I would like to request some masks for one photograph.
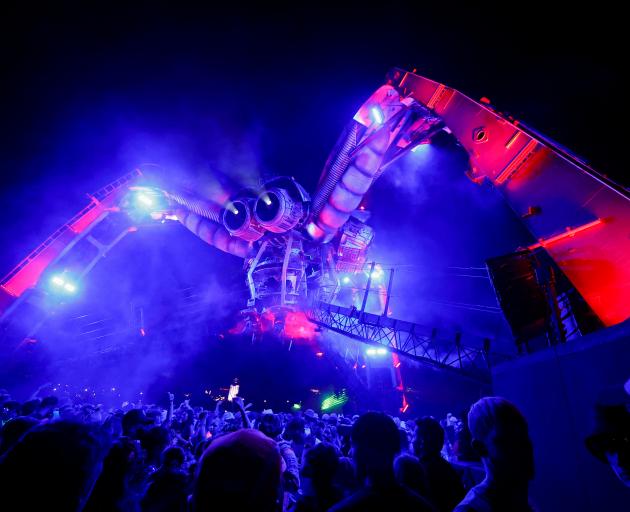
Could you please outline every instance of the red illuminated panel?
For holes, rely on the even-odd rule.
[[[74,238],[74,233],[69,230],[64,230],[54,239],[49,239],[19,264],[3,283],[2,287],[13,296],[18,297],[28,289],[36,285],[42,272],[46,269],[51,262],[55,260],[67,245]]]
[[[37,285],[41,275],[49,265],[58,259],[78,235],[84,232],[98,220],[109,208],[113,207],[120,198],[120,194],[127,190],[127,185],[142,173],[136,170],[111,183],[94,194],[90,203],[59,229],[23,260],[2,280],[1,285],[3,290],[10,295],[17,298],[27,290]],[[5,311],[4,306],[0,311]]]
[[[452,89],[414,74],[395,71],[392,77],[404,94],[410,95],[421,103],[434,109],[470,155],[471,177],[476,180],[485,178],[491,180],[517,215],[521,217],[532,235],[539,240],[606,326],[619,323],[630,317],[630,199],[627,193],[589,169],[576,158],[531,130]],[[530,211],[537,211],[536,215],[526,215]]]

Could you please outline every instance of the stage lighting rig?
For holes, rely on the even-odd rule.
[[[539,326],[546,333],[554,329],[560,342],[585,333],[595,325],[612,326],[630,318],[630,238],[626,235],[630,219],[630,198],[627,190],[600,174],[570,152],[529,127],[449,87],[405,70],[393,69],[383,84],[364,102],[342,132],[328,158],[312,195],[292,177],[277,177],[219,202],[149,183],[140,170],[134,170],[90,196],[91,203],[34,250],[0,281],[0,309],[6,316],[29,291],[50,287],[64,294],[76,294],[79,282],[125,235],[149,220],[176,220],[208,244],[243,259],[249,297],[243,313],[255,333],[265,321],[276,332],[284,329],[290,314],[308,312],[311,323],[369,343],[385,341],[393,352],[403,352],[441,367],[462,369],[468,359],[490,365],[486,352],[475,346],[467,347],[460,337],[437,344],[432,329],[390,318],[388,307],[393,271],[366,262],[375,234],[368,222],[366,198],[381,175],[403,157],[415,162],[434,159],[439,141],[447,138],[468,154],[470,186],[486,183],[516,215],[534,244],[516,248],[510,257],[489,253],[486,257],[499,302],[515,333],[525,339],[532,336],[531,326]],[[365,310],[371,286],[382,288],[388,275],[386,302],[378,315]],[[358,290],[366,282],[361,308],[336,302],[342,293]],[[44,273],[49,268],[71,268],[81,279],[67,281]],[[532,301],[512,292],[517,284],[535,298],[541,315],[523,316],[532,312]],[[64,258],[72,251],[85,253],[80,261],[66,266]],[[564,321],[582,315],[592,314],[596,322]],[[555,265],[541,265],[541,253],[549,256]],[[302,320],[289,323],[302,332]],[[110,215],[123,211],[129,215]]]
[[[57,295],[71,296],[75,294],[78,290],[78,286],[77,282],[65,273],[60,273],[52,276],[50,280],[50,290]]]

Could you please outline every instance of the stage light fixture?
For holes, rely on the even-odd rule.
[[[63,285],[64,290],[69,293],[72,293],[76,292],[77,287],[74,284],[67,282]]]
[[[374,124],[379,125],[383,123],[384,118],[383,114],[381,110],[377,105],[370,110],[372,120]]]
[[[374,280],[378,280],[382,278],[384,274],[383,269],[379,266],[377,266],[373,272],[372,270],[371,277]]]
[[[233,202],[230,202],[226,204],[225,208],[230,211],[235,215],[239,215],[239,211]]]
[[[70,280],[66,275],[62,274],[58,274],[51,277],[50,282],[52,286],[52,291],[56,293],[64,293],[68,295],[73,294],[77,291],[78,287],[75,283]]]
[[[272,205],[272,201],[268,193],[264,193],[260,196],[263,201],[267,206],[271,206]]]
[[[146,207],[150,207],[154,205],[154,203],[153,199],[143,192],[139,192],[136,197],[137,201],[141,205]]]
[[[369,356],[382,356],[387,355],[388,351],[386,348],[382,347],[371,347],[366,349],[365,353]]]

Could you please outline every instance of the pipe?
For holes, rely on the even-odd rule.
[[[359,124],[353,120],[346,128],[338,140],[325,165],[318,185],[317,192],[313,199],[311,206],[311,218],[314,219],[318,216],[333,190],[350,164],[351,159],[350,153],[356,148],[358,128]]]
[[[221,223],[221,206],[213,202],[202,199],[189,194],[169,191],[163,191],[166,198],[175,203],[198,215],[206,218],[216,223]]]
[[[179,221],[188,229],[205,242],[227,253],[244,258],[248,255],[251,249],[251,244],[241,239],[231,236],[227,230],[222,225],[196,213],[183,209],[177,209],[176,214]]]
[[[319,241],[328,242],[335,236],[337,232],[347,221],[350,216],[356,209],[376,178],[384,155],[389,144],[389,131],[386,126],[372,135],[367,143],[355,152],[351,162],[341,175],[320,213],[307,225],[307,231],[312,238]]]

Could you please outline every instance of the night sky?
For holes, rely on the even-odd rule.
[[[623,102],[621,75],[627,71],[627,59],[617,57],[622,46],[622,16],[601,2],[589,9],[572,5],[569,11],[551,13],[544,3],[524,3],[510,7],[511,14],[487,6],[462,8],[454,4],[426,8],[421,2],[388,2],[377,8],[359,4],[325,8],[310,2],[307,7],[242,8],[223,13],[213,8],[182,7],[155,2],[85,3],[54,2],[46,6],[4,7],[0,17],[2,45],[2,134],[0,141],[1,194],[5,212],[2,223],[0,268],[6,271],[84,204],[86,195],[142,162],[155,162],[195,178],[211,171],[224,173],[242,182],[273,174],[293,174],[312,189],[328,152],[343,126],[392,66],[417,68],[419,73],[457,88],[474,98],[488,96],[499,110],[511,113],[590,161],[597,169],[628,185],[623,159],[625,131],[618,130]]]
[[[257,185],[261,178],[277,175],[294,175],[312,192],[326,157],[339,133],[361,103],[380,85],[390,67],[417,68],[418,73],[457,88],[474,98],[489,97],[495,106],[572,149],[602,171],[627,185],[624,131],[616,129],[622,117],[621,76],[628,60],[616,58],[622,43],[621,18],[610,9],[580,10],[552,13],[541,4],[528,3],[519,15],[469,7],[425,7],[417,2],[403,3],[389,2],[381,7],[268,7],[220,12],[213,8],[179,7],[155,2],[132,2],[130,6],[95,2],[90,7],[61,2],[42,7],[2,8],[2,134],[0,138],[1,198],[5,209],[0,234],[0,272],[5,273],[88,202],[85,196],[144,162],[160,164],[169,179],[204,191],[213,175],[229,186]],[[173,267],[179,258],[175,253],[166,264],[163,256],[153,255],[152,259]]]
[[[628,186],[625,158],[627,130],[620,129],[624,99],[620,83],[629,59],[618,57],[624,37],[623,16],[600,1],[593,10],[572,5],[570,11],[551,13],[545,3],[510,4],[510,14],[477,2],[482,8],[460,7],[453,3],[430,7],[418,2],[387,2],[378,7],[338,2],[333,9],[309,2],[307,7],[281,7],[271,3],[256,9],[242,7],[229,12],[155,2],[100,3],[56,2],[45,6],[2,7],[0,18],[2,76],[0,158],[1,199],[4,209],[0,234],[0,273],[4,274],[87,203],[86,196],[142,163],[158,163],[170,179],[204,191],[217,175],[226,188],[257,184],[261,178],[291,174],[312,192],[328,154],[344,125],[392,67],[417,68],[418,73],[456,88],[474,98],[489,97],[497,109],[510,114],[573,150],[600,171]],[[99,265],[92,275],[92,304],[108,305],[94,289],[99,287],[120,303],[142,294],[168,302],[176,288],[199,281],[217,292],[217,311],[236,300],[224,292],[239,275],[240,261],[210,249],[176,225],[160,232],[144,232],[123,242],[118,253]],[[394,246],[401,236],[416,243],[400,248],[401,261],[415,253],[424,268],[418,282],[409,281],[410,293],[429,292],[437,287],[423,278],[437,273],[428,257],[432,231],[444,233],[458,215],[449,216],[447,182],[437,187],[442,197],[412,197],[428,183],[410,179],[418,187],[401,194],[415,216],[425,211],[422,238],[412,219],[397,219],[398,232],[388,230],[393,183],[379,186],[374,225],[380,230],[376,251]],[[466,246],[466,239],[452,242],[453,263],[471,264],[472,256],[454,248]],[[486,204],[488,196],[479,190],[474,198],[458,188],[453,195]],[[470,288],[469,295],[493,302],[488,286],[483,294]],[[486,210],[482,222],[491,222],[494,213]],[[480,248],[472,264],[483,264]],[[464,290],[454,286],[452,301]],[[407,301],[411,309],[420,310],[417,303]],[[479,329],[491,329],[481,321]]]

